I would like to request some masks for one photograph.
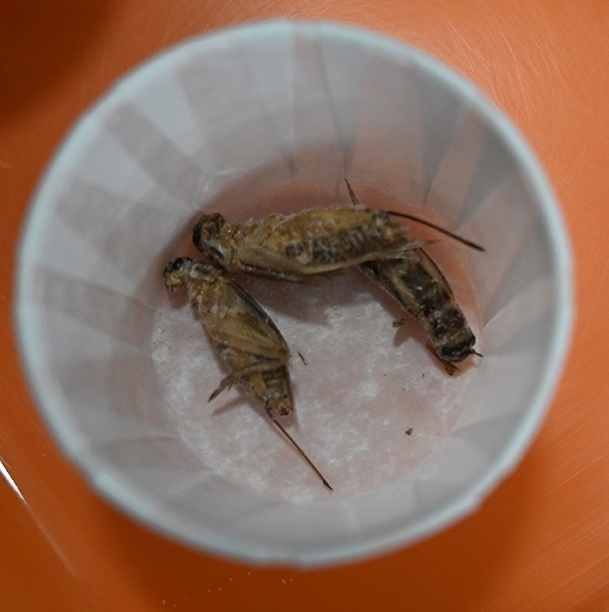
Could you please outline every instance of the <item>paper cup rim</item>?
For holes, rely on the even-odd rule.
[[[556,199],[545,175],[532,150],[509,119],[470,82],[453,70],[424,52],[406,43],[374,32],[337,23],[280,19],[248,23],[190,38],[151,57],[123,76],[76,120],[51,158],[32,197],[23,227],[17,255],[16,294],[13,310],[13,319],[17,330],[18,348],[28,381],[40,411],[64,451],[78,466],[97,491],[132,516],[188,544],[240,560],[259,563],[316,566],[352,561],[378,554],[421,540],[456,522],[473,511],[518,463],[528,448],[547,411],[567,356],[572,330],[574,314],[571,249],[569,239]],[[231,43],[236,39],[257,39],[287,32],[350,41],[381,51],[395,62],[412,62],[467,100],[495,131],[512,154],[525,179],[527,192],[532,194],[550,238],[549,243],[556,280],[556,298],[554,331],[543,374],[526,415],[517,432],[475,485],[463,491],[455,501],[431,514],[413,527],[409,525],[383,538],[314,551],[292,551],[281,557],[270,556],[263,545],[255,549],[245,550],[242,541],[228,538],[204,539],[175,528],[170,517],[159,517],[158,509],[142,498],[82,459],[78,445],[71,443],[70,425],[62,418],[37,351],[41,341],[27,301],[27,289],[31,282],[30,254],[52,208],[56,191],[85,144],[89,142],[95,121],[112,110],[118,102],[143,85],[151,82],[159,69],[179,63],[194,52],[203,53],[211,47]]]

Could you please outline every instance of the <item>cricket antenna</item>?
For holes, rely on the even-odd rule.
[[[482,252],[486,250],[481,246],[430,222],[413,215],[395,211],[387,211],[388,214],[408,219],[419,223],[429,227],[460,242],[465,245]]]
[[[273,415],[269,415],[275,424],[309,464],[316,473],[320,478],[325,486],[329,489],[333,491],[332,487],[324,477],[320,471],[302,449],[298,444]]]
[[[386,211],[388,214],[408,219],[419,223],[429,227],[460,242],[465,245],[479,251],[484,252],[485,250],[483,247],[430,222],[413,215],[408,214],[395,211]],[[346,178],[345,180],[350,198],[353,204],[356,205],[360,204],[350,184]]]

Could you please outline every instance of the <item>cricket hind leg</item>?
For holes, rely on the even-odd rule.
[[[244,384],[248,390],[259,402],[269,417],[273,418],[289,416],[294,410],[293,396],[289,373],[287,366],[279,362],[263,362],[250,365],[235,371],[223,379],[217,389],[210,395],[209,402],[218,396],[225,388],[229,388],[237,384]]]
[[[247,380],[248,376],[256,373],[260,373],[269,370],[269,363],[256,363],[236,370],[221,380],[220,385],[213,391],[208,400],[209,403],[218,396],[223,390],[228,389]],[[274,363],[270,369],[274,369],[277,367]]]
[[[241,382],[241,377],[234,374],[232,374],[222,379],[220,384],[212,393],[208,399],[208,402],[210,402],[218,396],[224,389],[229,388]]]
[[[392,326],[395,328],[399,328],[407,324],[414,322],[418,322],[416,317],[410,313],[407,312],[405,317],[402,317],[401,319],[393,321]]]

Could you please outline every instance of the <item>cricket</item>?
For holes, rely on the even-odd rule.
[[[450,375],[457,373],[459,369],[453,363],[464,361],[470,354],[478,354],[473,347],[476,340],[459,306],[449,285],[441,271],[422,248],[407,252],[400,260],[388,260],[368,262],[360,265],[360,269],[398,302],[412,318],[421,323],[432,345],[432,350],[442,363]],[[393,323],[396,327],[408,322],[408,317]]]
[[[230,369],[230,374],[223,379],[209,397],[210,402],[224,390],[238,384],[243,385],[247,391],[264,409],[267,415],[313,469],[327,488],[334,490],[320,471],[279,421],[278,417],[286,416],[295,410],[288,365],[290,350],[280,331],[270,317],[252,297],[234,281],[226,277],[223,270],[214,264],[185,257],[181,257],[169,262],[164,271],[165,284],[169,292],[186,285],[189,300],[197,306],[201,320],[211,342]]]
[[[449,375],[455,375],[459,370],[454,364],[462,361],[472,354],[481,355],[474,348],[476,339],[460,307],[448,282],[440,269],[423,248],[415,248],[407,251],[399,258],[376,260],[365,262],[359,265],[360,269],[398,302],[408,314],[422,325],[431,343],[431,350],[444,366]],[[483,247],[416,217],[409,216],[410,220],[415,220],[458,240],[465,245],[480,251],[484,251]],[[354,205],[359,205],[358,200],[349,183],[346,181],[350,197]],[[407,317],[393,323],[396,327],[408,322]]]
[[[337,207],[312,209],[289,215],[272,215],[260,222],[250,220],[242,225],[229,224],[220,213],[207,214],[202,216],[193,228],[193,241],[197,249],[230,274],[244,273],[269,279],[296,282],[310,282],[314,276],[325,275],[371,260],[399,257],[407,250],[421,246],[425,243],[411,241],[407,226],[391,219],[386,211],[367,209],[363,207]]]

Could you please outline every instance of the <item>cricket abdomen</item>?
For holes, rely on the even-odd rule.
[[[257,398],[263,405],[269,416],[276,417],[286,416],[292,412],[294,408],[290,378],[287,366],[278,366],[278,367],[257,372],[248,376],[245,381]]]

